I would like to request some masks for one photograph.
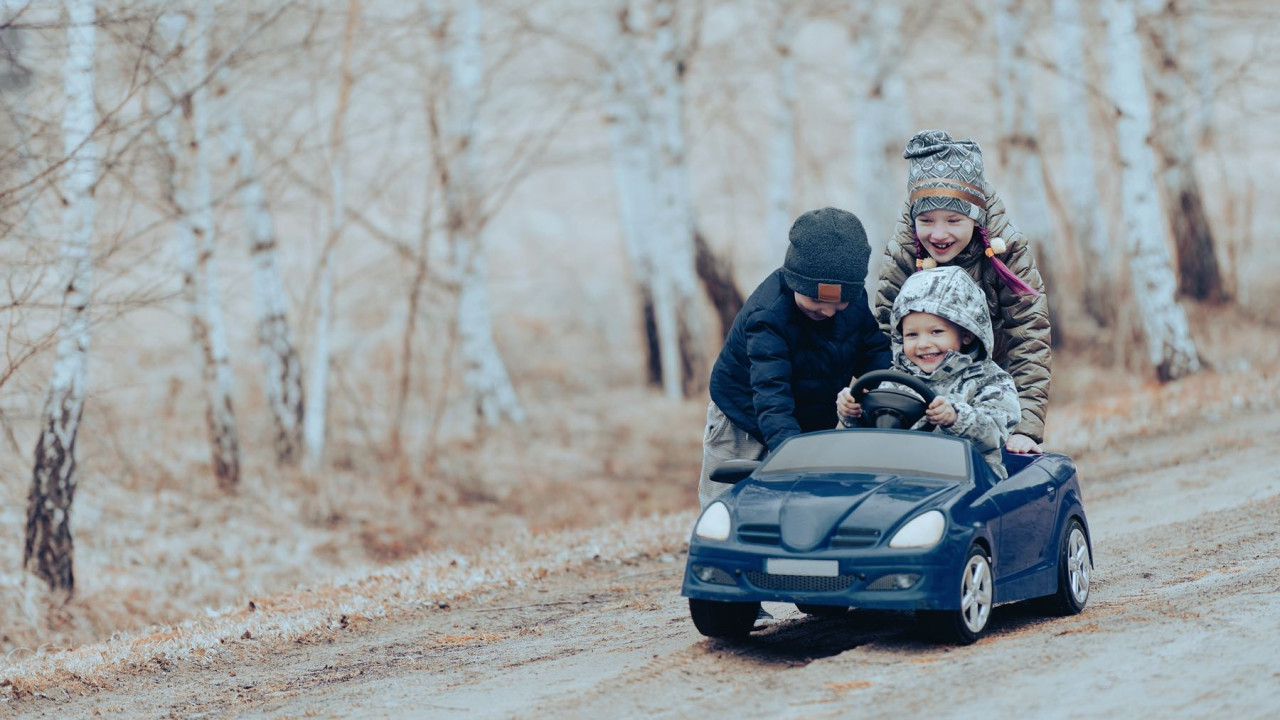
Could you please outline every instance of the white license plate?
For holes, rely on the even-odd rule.
[[[839,575],[838,560],[814,560],[775,558],[766,558],[765,563],[765,572],[769,574],[827,577],[835,577]]]

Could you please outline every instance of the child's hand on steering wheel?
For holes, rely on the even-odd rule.
[[[946,427],[955,423],[957,419],[957,413],[953,405],[944,397],[939,395],[931,402],[925,412],[925,418],[930,422],[937,426]]]

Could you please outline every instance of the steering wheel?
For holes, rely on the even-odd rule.
[[[856,381],[850,390],[855,400],[863,406],[863,413],[858,424],[864,427],[909,429],[922,418],[928,406],[935,398],[935,394],[929,386],[918,378],[896,370],[875,370],[864,375]],[[905,386],[918,393],[919,397],[899,389],[878,387],[885,382],[892,382]],[[932,432],[935,426],[930,422],[920,429],[926,432]]]

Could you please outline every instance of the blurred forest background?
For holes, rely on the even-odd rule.
[[[795,0],[206,0],[0,0],[0,333],[0,651],[51,649],[165,622],[415,553],[694,507],[706,377],[736,304],[781,261],[791,220],[803,210],[834,204],[862,217],[878,257],[902,211],[907,170],[900,151],[915,130],[937,127],[981,143],[990,179],[1037,252],[1053,306],[1056,352],[1047,445],[1055,448],[1055,407],[1209,374],[1270,377],[1276,351],[1277,253],[1264,203],[1280,172],[1277,77],[1280,7],[1258,0],[981,0],[900,2]]]

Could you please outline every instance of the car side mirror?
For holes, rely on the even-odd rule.
[[[712,472],[709,479],[714,482],[725,484],[735,484],[747,478],[761,465],[761,461],[735,459],[727,461]]]

